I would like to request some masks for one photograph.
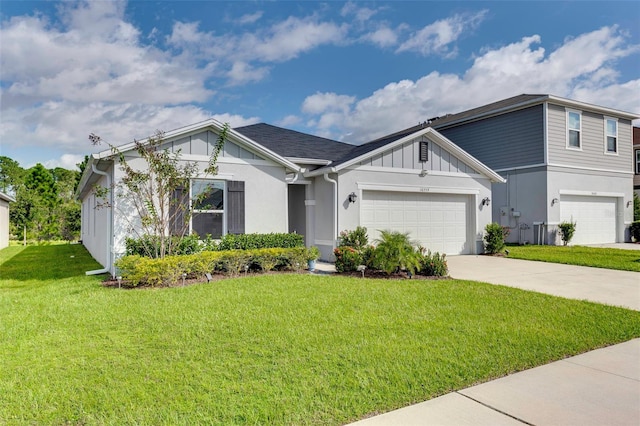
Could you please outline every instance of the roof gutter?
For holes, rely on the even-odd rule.
[[[105,176],[107,180],[107,187],[109,188],[110,200],[110,206],[108,210],[109,211],[107,223],[107,231],[106,248],[107,258],[105,268],[85,272],[86,275],[97,275],[111,272],[112,261],[111,250],[112,233],[113,205],[113,192],[111,186],[111,178],[108,172],[104,172],[97,169],[96,164],[92,162],[91,166],[91,170],[98,175]]]
[[[315,170],[304,173],[304,177],[314,177],[331,173],[336,173],[339,171],[335,168],[337,167],[332,167],[328,168],[326,167],[322,167],[324,168],[315,169]]]

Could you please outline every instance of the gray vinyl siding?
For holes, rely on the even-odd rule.
[[[627,171],[631,170],[628,159],[632,157],[631,138],[632,126],[629,120],[618,119],[618,155],[605,154],[605,115],[593,113],[586,111],[581,111],[582,120],[581,137],[581,150],[567,149],[567,109],[562,106],[549,104],[548,109],[548,139],[549,163],[553,165],[561,165],[610,170]]]
[[[544,163],[544,132],[543,105],[537,105],[532,107],[485,119],[449,128],[435,128],[439,132],[487,166],[495,170],[534,165]]]
[[[163,147],[173,152],[179,152],[184,155],[196,155],[209,156],[212,154],[218,139],[218,135],[210,131],[205,131],[180,138],[172,141],[168,141]],[[250,159],[260,159],[260,157],[232,142],[227,140],[224,145],[223,150],[220,154],[220,157],[225,158]]]
[[[362,166],[369,166],[419,170],[423,168],[423,164],[419,160],[419,146],[422,139],[419,138],[413,141],[407,142],[402,145],[389,150],[363,161],[358,164]],[[478,174],[475,170],[458,158],[437,144],[428,140],[428,160],[424,165],[424,170],[443,172],[474,174]]]

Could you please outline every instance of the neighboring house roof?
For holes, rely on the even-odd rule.
[[[16,200],[12,197],[4,193],[0,192],[0,199],[9,202],[15,202]]]
[[[323,162],[334,161],[344,156],[355,147],[354,145],[316,136],[263,123],[234,128],[235,131],[240,133],[284,157],[297,160],[302,163],[307,159],[323,160]]]
[[[565,106],[572,108],[587,110],[632,120],[640,118],[637,114],[577,101],[547,94],[523,94],[502,100],[455,114],[450,114],[432,119],[427,123],[436,129],[470,121],[481,119],[548,102]]]

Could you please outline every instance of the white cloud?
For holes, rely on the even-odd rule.
[[[220,122],[225,123],[229,123],[230,127],[232,128],[245,126],[253,124],[260,122],[259,117],[251,117],[247,118],[240,115],[234,114],[225,113],[223,114],[215,114],[211,116]]]
[[[328,22],[322,22],[313,16],[304,18],[292,17],[266,28],[240,34],[226,34],[218,36],[211,32],[198,31],[198,23],[190,23],[178,22],[174,24],[172,33],[167,39],[168,43],[174,47],[182,50],[184,56],[210,61],[213,60],[227,63],[231,67],[235,64],[257,62],[268,63],[288,61],[319,46],[327,44],[335,44],[343,42],[347,33],[347,27]]]
[[[615,61],[638,51],[638,46],[628,45],[624,36],[614,27],[606,27],[568,40],[549,54],[540,46],[541,38],[536,35],[502,47],[484,50],[463,75],[433,72],[414,81],[404,80],[388,84],[364,99],[357,100],[350,96],[330,93],[310,95],[303,103],[301,109],[307,116],[307,122],[323,135],[337,138],[345,134],[354,134],[350,142],[363,142],[446,113],[455,113],[522,93],[546,93],[629,111],[640,111],[640,99],[630,94],[639,92],[640,79],[623,82],[616,82]]]
[[[237,21],[237,23],[242,25],[251,24],[256,22],[263,16],[263,12],[261,11],[256,11],[255,13],[251,14],[246,14],[240,17]]]
[[[395,31],[390,28],[386,26],[383,26],[371,32],[364,35],[362,39],[370,42],[376,45],[381,48],[384,48],[396,45],[398,41],[398,35]]]
[[[352,104],[356,98],[352,96],[340,95],[333,93],[319,93],[319,92],[306,98],[302,106],[302,111],[311,114],[322,114],[328,112],[335,112],[348,113]]]
[[[84,159],[84,155],[63,154],[60,158],[51,160],[44,162],[44,166],[48,169],[59,167],[71,170],[78,170],[77,164],[82,162]]]
[[[341,14],[343,17],[352,16],[358,21],[367,21],[371,19],[374,15],[378,13],[378,10],[371,9],[366,7],[359,7],[355,2],[351,2],[346,3],[341,10]]]
[[[456,42],[465,32],[474,30],[485,18],[488,11],[484,10],[479,12],[471,14],[457,14],[449,18],[440,20],[426,26],[420,30],[412,34],[410,38],[404,42],[398,47],[397,52],[414,51],[426,56],[432,54],[436,54],[448,57],[452,57],[456,55],[457,51],[455,47],[450,47],[451,44]]]
[[[299,116],[293,115],[288,115],[276,123],[277,126],[285,127],[285,128],[299,124],[301,122],[301,118]]]
[[[234,85],[241,84],[254,81],[258,81],[264,78],[269,71],[268,67],[261,67],[255,68],[245,62],[240,61],[234,62],[228,73],[229,78]]]
[[[65,100],[77,102],[134,102],[142,100],[151,104],[181,103],[205,100],[214,93],[205,87],[205,81],[211,72],[210,68],[200,68],[189,66],[150,46],[144,46],[140,43],[138,30],[122,20],[123,10],[121,3],[111,2],[91,2],[63,8],[62,20],[68,26],[62,29],[50,23],[44,17],[15,17],[5,23],[0,30],[0,37],[3,41],[0,63],[3,73],[3,109],[40,100]]]

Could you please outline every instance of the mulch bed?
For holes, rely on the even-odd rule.
[[[164,288],[184,287],[199,284],[204,284],[233,278],[276,274],[280,275],[285,274],[294,274],[297,272],[291,271],[271,271],[265,273],[261,272],[257,272],[242,273],[236,276],[220,274],[212,274],[212,278],[209,282],[205,277],[185,278],[184,282],[181,280],[176,283],[154,287],[148,286],[131,286],[124,279],[120,284],[117,279],[110,278],[106,279],[101,283],[105,287],[112,288],[135,289]],[[370,270],[365,270],[364,278],[373,279],[379,279],[402,280],[410,279],[417,280],[435,280],[448,279],[451,277],[444,277],[417,275],[409,277],[407,273],[403,272],[388,274],[384,271]],[[358,271],[339,273],[329,273],[320,271],[310,272],[306,271],[302,274],[344,276],[348,277],[363,278],[363,273]]]

